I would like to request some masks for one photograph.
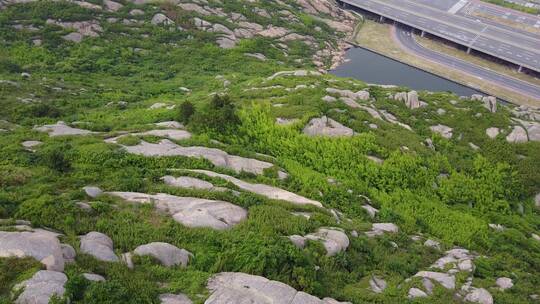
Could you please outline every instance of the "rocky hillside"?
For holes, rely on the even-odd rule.
[[[227,303],[536,303],[540,298],[540,109],[502,105],[490,96],[459,97],[446,92],[418,92],[402,87],[375,85],[328,75],[327,69],[342,61],[348,35],[353,33],[357,17],[326,0],[149,2],[143,1],[0,1],[0,303],[203,303],[212,304]]]

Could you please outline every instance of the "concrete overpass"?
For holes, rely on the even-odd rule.
[[[540,73],[540,37],[536,38],[511,31],[447,12],[439,10],[423,4],[405,0],[337,0],[341,5],[357,8],[379,15],[382,19],[386,18],[422,31],[433,35],[467,47],[468,52],[473,50],[493,56],[518,66],[520,71],[524,68]]]

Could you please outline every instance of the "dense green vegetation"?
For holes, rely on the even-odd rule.
[[[492,141],[484,134],[487,127],[508,128],[511,114],[504,108],[491,115],[481,104],[460,99],[454,107],[449,101],[459,99],[450,93],[420,93],[429,106],[412,111],[386,95],[403,89],[372,88],[357,80],[341,79],[330,75],[266,79],[277,71],[313,67],[308,58],[316,50],[292,41],[288,57],[276,49],[271,38],[242,39],[236,48],[224,50],[214,44],[215,34],[196,30],[186,17],[191,15],[169,4],[137,6],[145,11],[144,23],[135,29],[121,23],[103,24],[104,30],[97,38],[86,38],[78,44],[62,40],[67,30],[45,23],[48,18],[70,21],[127,17],[134,4],[128,3],[119,11],[97,13],[69,2],[39,2],[11,5],[0,12],[0,80],[0,130],[0,199],[0,218],[29,220],[33,227],[45,227],[62,232],[62,240],[79,249],[79,235],[100,230],[112,238],[117,253],[127,252],[144,243],[162,241],[190,250],[195,256],[187,268],[165,268],[149,258],[137,258],[134,271],[119,263],[104,263],[78,252],[76,262],[67,266],[66,296],[73,303],[157,303],[160,292],[182,292],[200,304],[208,294],[205,283],[212,274],[229,270],[259,275],[283,282],[313,295],[360,303],[407,303],[407,290],[419,281],[404,281],[441,257],[441,253],[409,238],[419,234],[441,241],[443,249],[462,246],[483,255],[475,261],[474,285],[488,288],[497,303],[528,303],[532,294],[540,293],[540,243],[530,235],[540,230],[540,218],[532,199],[540,185],[540,143],[508,144],[502,135]],[[219,148],[233,154],[274,162],[276,167],[259,176],[216,167],[206,160],[183,157],[146,157],[129,154],[118,146],[102,141],[123,131],[137,132],[156,128],[151,124],[171,120],[181,121],[195,136],[177,143],[184,146],[199,145]],[[229,231],[188,228],[157,212],[148,204],[134,205],[106,195],[91,201],[81,188],[93,184],[107,191],[128,191],[169,194],[224,200],[248,209],[249,218]],[[327,208],[337,209],[348,219],[337,222],[328,209],[302,207],[252,194],[181,189],[164,185],[159,179],[166,174],[180,174],[170,169],[208,169],[251,181],[278,186],[321,202]],[[387,110],[412,127],[413,131],[373,118],[363,110],[348,108],[339,101],[331,104],[321,101],[328,86],[357,91],[368,87],[378,109]],[[359,231],[346,251],[328,258],[320,242],[309,242],[305,250],[298,249],[285,237],[294,234],[304,235],[326,226],[341,227],[348,233]],[[31,259],[0,258],[0,303],[12,303],[11,288],[42,267]],[[359,135],[349,138],[307,137],[301,130],[311,118],[326,115],[352,128]],[[51,124],[61,120],[98,133],[92,135],[52,137],[32,129],[36,125]],[[295,9],[303,24],[291,24],[295,31],[331,41],[334,34],[326,24]],[[241,12],[252,21],[267,25],[270,21],[250,11],[244,1],[223,1],[223,11]],[[391,222],[400,226],[400,232],[370,239],[362,233],[371,229],[371,222]],[[148,23],[152,15],[162,9],[186,30],[175,31]],[[452,291],[437,286],[432,297],[411,301],[417,303],[457,303]],[[390,287],[381,295],[370,292],[367,281],[372,274],[384,276]],[[449,141],[431,133],[428,127],[439,123],[454,127],[454,137]],[[515,287],[504,292],[493,287],[496,278],[504,276],[514,279]],[[361,207],[368,197],[380,213],[372,220]],[[90,282],[81,277],[86,271],[106,276],[107,282]],[[123,137],[119,143],[128,146],[137,145],[142,138],[134,135]],[[239,190],[223,180],[189,173],[218,185]],[[38,26],[38,31],[14,31],[14,23]],[[20,145],[27,140],[43,141],[32,152]],[[298,120],[289,126],[275,124],[276,117]],[[177,106],[173,109],[148,109],[157,102]],[[75,203],[87,200],[93,209],[88,213]],[[274,1],[264,1],[262,6],[270,11],[279,7]],[[263,53],[268,61],[248,57],[243,53]],[[293,215],[292,211],[311,211],[311,219]],[[277,179],[277,166],[289,174],[286,180]],[[368,159],[367,154],[385,159],[382,166]],[[499,232],[487,227],[490,222],[507,227]],[[427,137],[434,141],[434,151],[423,144]],[[31,43],[38,34],[44,42],[40,47]],[[156,142],[161,138],[145,136],[144,141]],[[478,152],[469,147],[469,141],[481,147]],[[309,31],[313,25],[320,26],[321,32]],[[446,115],[436,114],[439,108],[446,110]],[[289,26],[278,19],[273,24]]]

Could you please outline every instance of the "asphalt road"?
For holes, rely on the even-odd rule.
[[[398,26],[396,29],[396,38],[401,44],[411,52],[429,60],[440,63],[445,65],[462,71],[487,81],[495,83],[501,86],[517,92],[540,100],[540,87],[533,84],[516,79],[470,63],[423,47],[422,45],[418,44],[408,28]]]
[[[424,4],[403,0],[340,0],[343,2],[375,13],[438,36],[482,52],[528,68],[540,73],[540,41],[529,36],[523,35],[457,15],[451,14]]]

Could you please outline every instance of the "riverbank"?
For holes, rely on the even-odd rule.
[[[354,42],[360,46],[406,64],[410,65],[425,71],[489,94],[518,105],[529,105],[536,106],[540,105],[538,100],[503,87],[498,84],[489,82],[461,71],[426,59],[411,53],[401,47],[399,43],[393,39],[392,28],[390,24],[378,23],[371,20],[365,20],[362,25],[358,30]]]

